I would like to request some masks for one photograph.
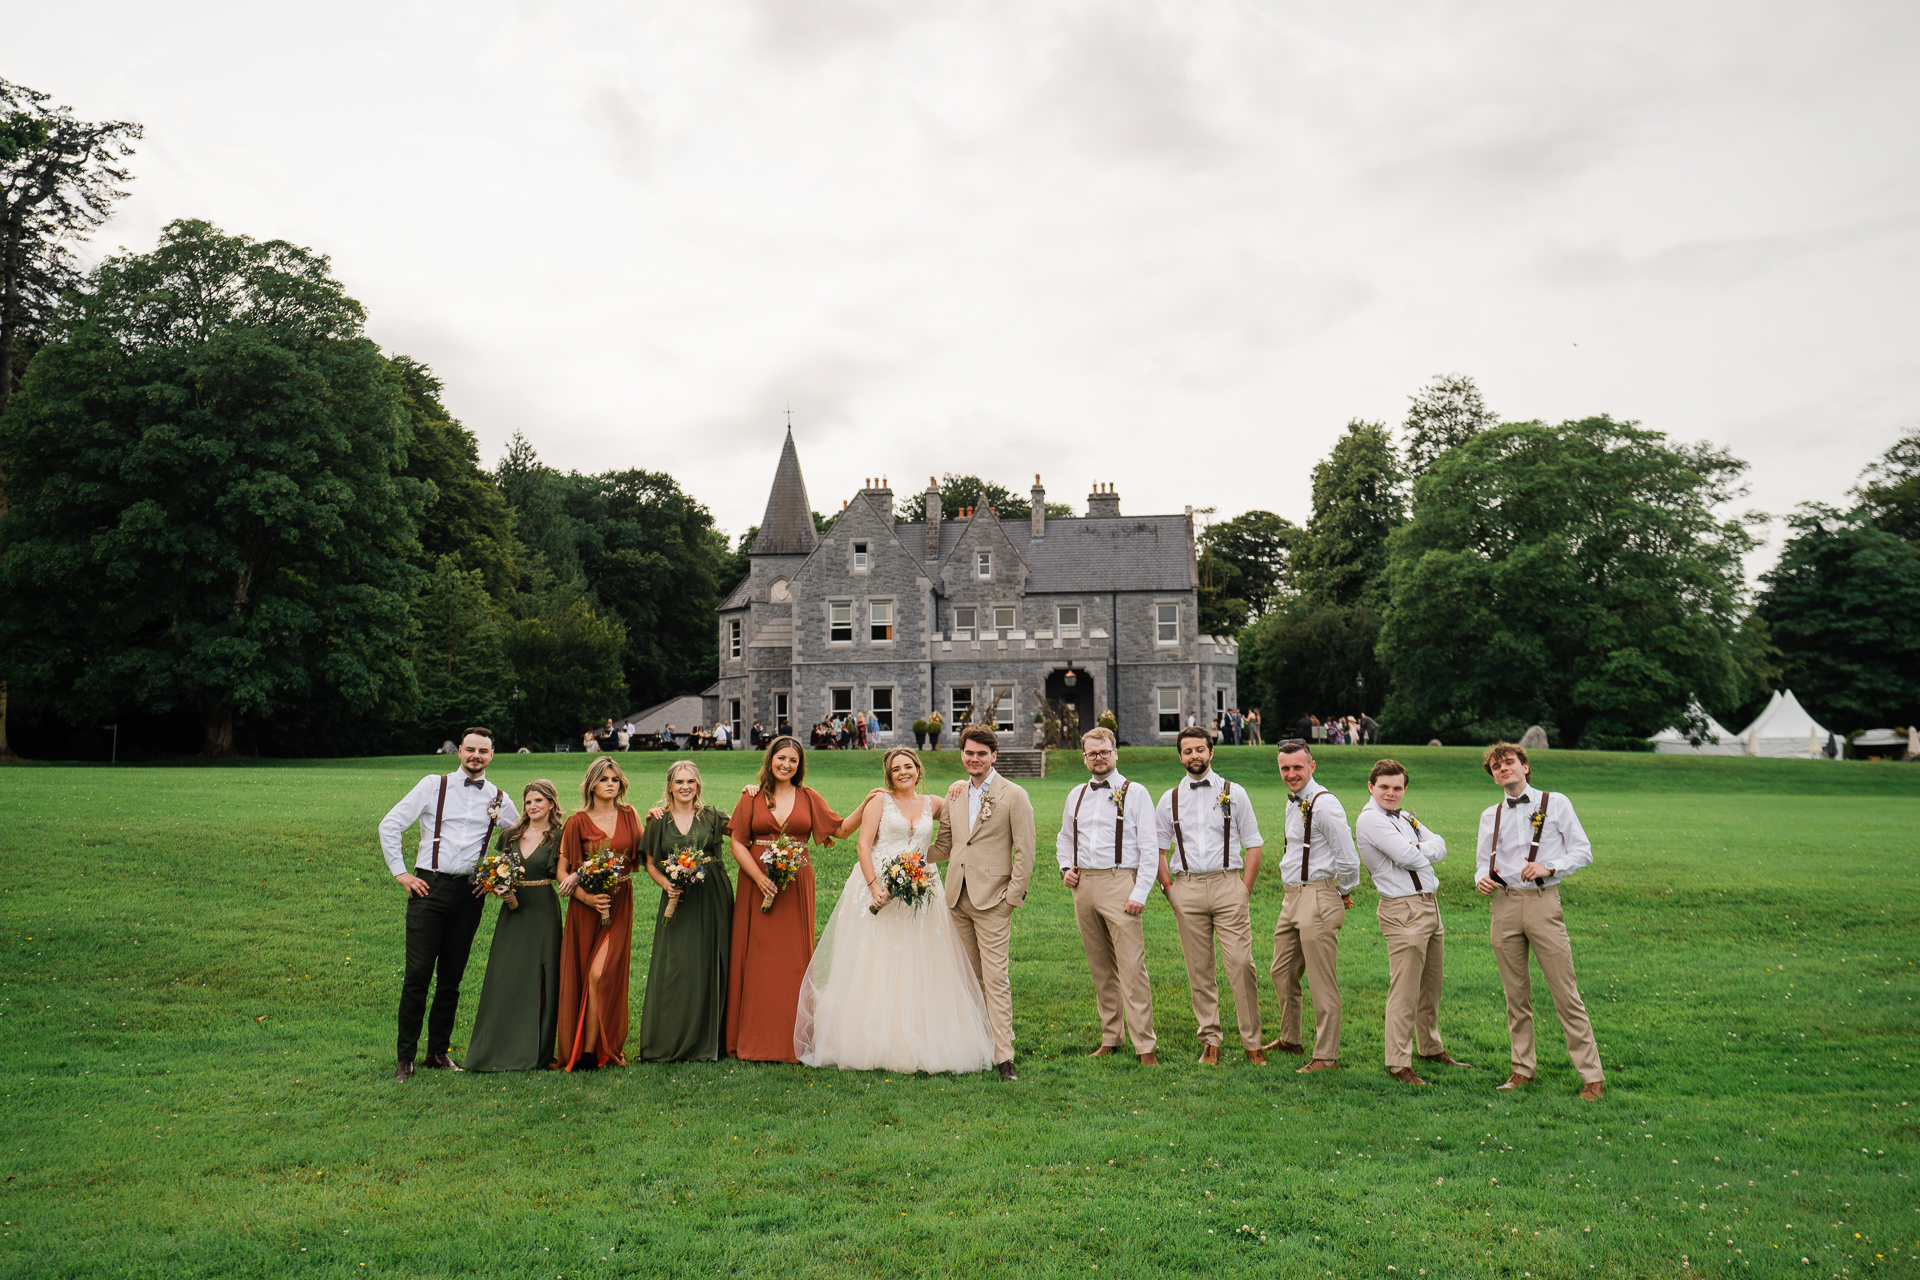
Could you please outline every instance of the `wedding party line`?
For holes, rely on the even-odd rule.
[[[528,782],[517,802],[485,776],[495,750],[490,729],[465,730],[455,773],[425,775],[379,824],[382,854],[406,896],[405,965],[398,1014],[396,1080],[426,1069],[480,1071],[589,1070],[638,1062],[744,1060],[908,1073],[996,1072],[1017,1081],[1010,958],[1013,914],[1027,899],[1039,850],[1029,794],[996,771],[999,736],[976,723],[959,734],[965,779],[927,795],[919,753],[901,745],[882,754],[880,784],[844,817],[806,782],[806,748],[789,734],[767,741],[757,781],[743,788],[729,813],[705,802],[701,772],[691,759],[671,764],[660,800],[642,814],[618,759],[603,754],[589,764],[572,814],[552,781]],[[1184,777],[1157,798],[1119,772],[1116,735],[1097,727],[1081,738],[1087,778],[1067,793],[1053,858],[1073,904],[1102,1031],[1095,1058],[1129,1051],[1147,1068],[1160,1064],[1145,946],[1145,908],[1157,888],[1171,908],[1186,971],[1201,1065],[1218,1066],[1225,1043],[1219,984],[1231,989],[1239,1048],[1254,1067],[1276,1052],[1302,1057],[1301,1074],[1339,1069],[1342,1028],[1337,940],[1364,869],[1375,887],[1388,960],[1383,1066],[1397,1082],[1424,1087],[1419,1070],[1472,1068],[1449,1054],[1439,1028],[1445,941],[1435,869],[1448,843],[1406,807],[1409,771],[1391,758],[1375,762],[1353,824],[1340,798],[1314,780],[1313,741],[1284,739],[1274,757],[1286,794],[1277,869],[1284,886],[1268,974],[1281,1008],[1277,1037],[1264,1039],[1250,906],[1266,843],[1248,790],[1213,771],[1214,733],[1190,725],[1175,740]],[[1504,741],[1487,748],[1482,763],[1499,796],[1481,815],[1475,842],[1475,889],[1490,900],[1490,939],[1505,999],[1511,1061],[1498,1090],[1523,1089],[1538,1077],[1530,966],[1546,980],[1583,1100],[1603,1098],[1605,1076],[1574,968],[1558,888],[1592,860],[1591,844],[1569,799],[1534,787],[1527,749]],[[488,898],[501,902],[464,1064],[450,1057],[462,981]],[[629,1047],[629,981],[637,887],[645,879],[659,890],[637,1045]],[[816,882],[809,848],[854,836],[858,855],[823,927],[816,930]],[[403,835],[419,826],[415,867],[405,867]]]

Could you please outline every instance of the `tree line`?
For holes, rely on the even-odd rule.
[[[1910,621],[1920,609],[1920,431],[1908,434],[1865,470],[1846,510],[1808,503],[1787,519],[1790,535],[1777,562],[1749,592],[1742,567],[1764,515],[1722,513],[1742,495],[1746,463],[1711,445],[1675,443],[1659,432],[1603,415],[1557,423],[1499,421],[1468,376],[1443,375],[1414,397],[1399,437],[1384,423],[1354,420],[1312,474],[1312,516],[1304,528],[1264,510],[1212,524],[1201,535],[1202,630],[1240,638],[1240,697],[1280,730],[1307,714],[1374,714],[1389,741],[1483,743],[1541,725],[1556,746],[1646,749],[1649,736],[1671,726],[1703,730],[1705,714],[1737,727],[1755,715],[1772,689],[1791,688],[1814,714],[1841,732],[1920,720],[1920,645]]]

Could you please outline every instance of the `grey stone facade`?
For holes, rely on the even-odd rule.
[[[1171,742],[1181,724],[1211,722],[1219,707],[1236,705],[1237,645],[1197,631],[1196,549],[1191,515],[1124,517],[1110,488],[1089,494],[1090,516],[1002,522],[990,508],[943,521],[937,491],[929,490],[927,524],[896,521],[891,488],[872,480],[848,502],[829,532],[817,535],[790,431],[745,579],[719,607],[718,714],[747,730],[756,719],[770,732],[784,718],[803,739],[813,724],[837,712],[874,710],[883,723],[882,742],[911,742],[911,723],[938,709],[951,728],[969,706],[992,709],[1007,746],[1028,746],[1040,696],[1074,705],[1085,729],[1107,708],[1115,711],[1121,739],[1133,745]],[[1045,497],[1035,478],[1034,509],[1043,514]]]

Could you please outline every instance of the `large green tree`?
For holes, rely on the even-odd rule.
[[[472,433],[450,415],[440,400],[444,385],[425,364],[400,354],[388,362],[410,420],[411,435],[404,475],[430,485],[418,530],[424,568],[433,572],[440,560],[451,560],[456,567],[479,572],[488,594],[502,603],[517,584],[510,514],[497,483],[480,465],[478,443]]]
[[[10,509],[0,525],[0,661],[15,690],[74,719],[125,707],[159,712],[186,705],[200,712],[209,755],[232,751],[235,714],[265,715],[280,706],[327,697],[363,713],[413,700],[409,603],[418,578],[416,528],[427,486],[402,475],[410,423],[389,364],[361,333],[363,310],[330,275],[328,259],[286,242],[226,235],[202,220],[169,223],[153,253],[109,256],[64,307],[0,430],[0,454],[10,463]]]
[[[1203,633],[1233,636],[1253,618],[1264,615],[1289,589],[1289,556],[1302,531],[1289,520],[1265,510],[1255,510],[1206,526],[1199,536],[1200,628]]]
[[[1743,522],[1716,516],[1715,507],[1734,497],[1744,464],[1713,447],[1674,445],[1661,434],[1603,416],[1553,425],[1530,421],[1489,428],[1440,456],[1415,486],[1413,518],[1392,539],[1392,603],[1381,634],[1380,655],[1394,680],[1385,723],[1398,740],[1477,736],[1473,727],[1550,721],[1564,746],[1604,737],[1644,737],[1682,719],[1692,698],[1711,708],[1739,703],[1764,670],[1744,616],[1743,554],[1755,544]]]
[[[1811,503],[1787,519],[1792,532],[1775,566],[1761,577],[1765,588],[1755,610],[1766,622],[1779,653],[1781,683],[1834,728],[1844,732],[1920,721],[1920,548],[1878,525],[1870,511],[1845,512]]]
[[[1472,378],[1461,374],[1439,375],[1410,400],[1409,410],[1404,423],[1407,471],[1413,479],[1425,474],[1435,458],[1498,422],[1497,415],[1487,408],[1481,393]]]
[[[1339,605],[1367,604],[1377,609],[1386,604],[1387,537],[1406,520],[1405,479],[1386,425],[1355,419],[1312,473],[1312,515],[1294,561],[1295,584],[1308,598]]]
[[[1371,604],[1337,605],[1296,597],[1254,620],[1240,635],[1239,692],[1242,704],[1261,708],[1270,741],[1290,733],[1301,715],[1333,716],[1379,712],[1388,687],[1387,673],[1375,654],[1383,618]]]
[[[1914,430],[1898,440],[1877,460],[1867,468],[1855,493],[1865,511],[1878,527],[1920,546],[1920,430]]]

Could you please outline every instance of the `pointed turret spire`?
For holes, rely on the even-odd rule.
[[[817,543],[811,508],[789,422],[788,430],[758,534],[749,555],[804,555],[812,552]]]

